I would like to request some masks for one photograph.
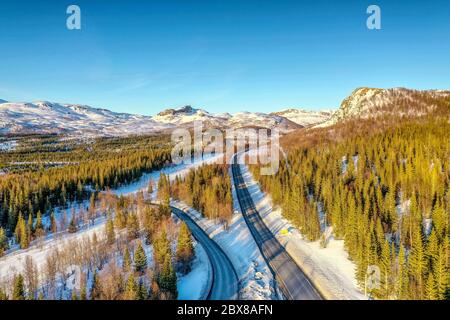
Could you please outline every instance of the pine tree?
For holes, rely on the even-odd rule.
[[[92,300],[97,300],[101,299],[101,285],[97,271],[94,271],[90,296],[91,301]]]
[[[78,296],[75,289],[72,290],[71,300],[79,300],[78,297]]]
[[[123,268],[126,272],[130,271],[131,267],[131,259],[129,250],[127,246],[126,246],[124,251],[123,258]]]
[[[125,288],[124,297],[125,300],[137,300],[138,296],[138,289],[139,289],[137,284],[133,273],[131,273],[128,278],[127,283]]]
[[[150,193],[150,196],[153,192],[153,181],[150,179],[149,181],[147,191],[149,195]]]
[[[407,265],[405,259],[405,251],[403,245],[401,245],[399,250],[398,261],[396,287],[396,291],[397,299],[404,299],[407,292],[408,282],[408,272]]]
[[[436,300],[438,296],[438,294],[437,292],[434,278],[431,272],[430,272],[426,283],[425,294],[425,298],[428,300]]]
[[[447,255],[446,253],[448,249],[448,240],[446,240],[439,251],[433,271],[436,282],[436,286],[437,292],[436,294],[437,298],[441,300],[446,299],[445,295],[450,290],[449,283],[450,275],[448,271],[449,270],[447,262]]]
[[[423,295],[424,283],[424,275],[426,270],[427,264],[423,242],[422,234],[420,226],[416,226],[413,232],[413,246],[412,244],[410,259],[409,257],[410,266],[409,270],[415,282],[417,289],[418,298],[421,299]]]
[[[45,234],[44,227],[42,223],[42,218],[40,210],[37,213],[35,229],[35,234],[37,238],[40,238],[44,236]]]
[[[133,214],[130,214],[127,220],[127,231],[128,239],[131,240],[137,239],[139,236],[139,224],[137,216],[135,213],[131,213]]]
[[[25,221],[22,217],[22,214],[20,214],[16,229],[16,238],[20,245],[21,249],[23,249],[28,248],[29,244],[29,233],[26,226]]]
[[[112,220],[113,219],[108,219],[106,227],[106,233],[107,243],[110,245],[114,244],[116,240],[116,238],[114,228],[114,224]]]
[[[191,263],[194,256],[194,250],[193,243],[191,238],[191,234],[186,224],[187,223],[182,222],[180,226],[177,245],[176,258],[177,262],[180,266],[180,269],[183,274],[185,274],[189,272],[191,268]]]
[[[384,298],[388,298],[391,292],[390,287],[389,277],[390,273],[391,261],[390,247],[388,241],[383,240],[381,251],[381,255],[380,259],[382,272],[382,278],[381,280],[383,285],[382,296]]]
[[[30,213],[27,220],[27,235],[30,242],[31,242],[32,238],[33,240],[34,234],[33,221],[32,214]]]
[[[4,253],[7,249],[8,251],[9,246],[8,244],[8,240],[5,233],[4,229],[1,226],[0,229],[0,258]]]
[[[148,297],[148,293],[146,287],[144,285],[142,279],[140,282],[139,280],[139,285],[137,291],[137,300],[146,300]]]
[[[5,291],[1,288],[0,289],[0,301],[3,301],[8,300],[9,297],[8,296]]]
[[[57,226],[54,213],[53,210],[52,210],[50,214],[50,230],[54,235],[57,231]]]
[[[87,300],[87,291],[86,286],[84,283],[81,285],[80,292],[80,300]]]
[[[14,277],[13,295],[12,298],[14,300],[25,300],[26,295],[25,293],[24,284],[24,280],[22,275],[20,274]]]
[[[134,259],[135,271],[141,273],[142,273],[146,270],[147,266],[147,257],[140,241],[138,241],[137,247],[134,254]]]
[[[76,233],[78,228],[77,225],[75,218],[75,216],[73,213],[69,224],[68,231],[70,233]]]
[[[177,280],[176,273],[174,269],[172,263],[170,255],[166,255],[163,263],[162,268],[158,276],[159,281],[158,282],[159,286],[162,290],[167,292],[171,295],[172,299],[176,299],[177,295]]]
[[[41,215],[41,211],[40,210],[37,212],[36,223],[35,229],[37,230],[40,229],[43,229],[42,219]]]

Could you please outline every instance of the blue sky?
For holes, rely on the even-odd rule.
[[[45,100],[87,104],[124,112],[155,114],[164,108],[182,106],[188,104],[215,112],[259,111],[268,112],[287,107],[318,109],[335,107],[358,86],[429,88],[450,89],[450,1],[386,1],[374,0],[336,1],[192,0],[173,1],[111,0],[33,1],[1,0],[0,8],[0,98],[11,101]],[[382,11],[382,31],[371,31],[366,28],[366,8],[371,4],[378,4]],[[66,29],[66,9],[72,3],[81,7],[82,30],[70,31]]]

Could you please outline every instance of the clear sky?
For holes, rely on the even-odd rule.
[[[288,107],[319,109],[335,107],[358,86],[450,89],[450,0],[427,1],[375,0],[336,1],[314,0],[307,1],[221,0],[126,0],[62,0],[42,1],[0,0],[0,98],[11,101],[45,100],[87,104],[117,111],[147,114],[154,114],[167,107],[177,107],[189,104],[213,112],[261,111],[268,112]],[[382,11],[382,30],[376,31],[366,29],[366,10],[369,4],[378,4]],[[66,27],[66,7],[75,3],[81,7],[82,30],[69,31]]]

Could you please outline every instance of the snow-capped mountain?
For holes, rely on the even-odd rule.
[[[289,109],[282,110],[278,112],[271,113],[271,115],[276,115],[281,116],[294,122],[304,127],[306,127],[317,124],[322,123],[330,118],[332,111],[310,111],[299,109],[295,109],[291,108]]]
[[[31,103],[0,103],[0,133],[66,133],[86,135],[124,135],[139,132],[152,132],[165,129],[171,126],[154,121],[151,117],[147,116],[135,115],[123,113],[117,113],[104,109],[95,108],[83,105],[60,104],[43,101]]]
[[[204,126],[227,128],[246,128],[251,127],[276,128],[283,132],[287,132],[301,127],[301,126],[284,117],[273,114],[268,114],[257,112],[239,112],[232,115],[228,113],[216,114],[212,114],[202,109],[195,109],[190,106],[186,106],[178,109],[168,109],[161,112],[152,118],[156,121],[168,124],[183,125],[185,126],[193,124],[194,121],[202,121]]]
[[[186,106],[181,108],[175,109],[167,109],[159,113],[155,116],[153,118],[155,121],[167,124],[180,125],[184,125],[193,123],[195,121],[202,121],[205,125],[214,126],[221,126],[232,116],[229,114],[225,114],[215,115],[208,112],[202,109],[196,109],[190,106]]]
[[[376,88],[363,88],[355,89],[350,96],[343,100],[339,109],[334,113],[328,121],[317,126],[325,126],[334,124],[338,122],[357,117],[364,118],[376,117],[381,115],[386,116],[421,116],[437,110],[442,107],[442,103],[450,103],[450,91],[442,90],[414,90],[403,88],[382,89]]]
[[[202,109],[198,109],[188,106],[176,109],[167,109],[154,116],[147,116],[113,112],[106,109],[95,108],[84,105],[54,103],[45,101],[40,101],[32,103],[16,103],[0,101],[0,134],[31,133],[66,133],[71,135],[110,136],[149,133],[158,132],[178,127],[191,127],[195,121],[202,121],[204,127],[233,128],[261,127],[271,129],[276,128],[285,133],[302,127],[321,126],[327,126],[356,117],[365,118],[381,116],[419,116],[444,110],[450,105],[450,91],[440,90],[429,90],[423,91],[400,88],[389,89],[367,88],[358,88],[350,96],[343,100],[339,109],[333,113],[326,111],[307,111],[299,109],[287,109],[272,113],[248,112],[213,114]]]
[[[234,128],[262,127],[271,129],[276,128],[285,133],[302,127],[301,123],[310,124],[314,122],[315,112],[310,112],[291,110],[289,115],[296,114],[295,122],[277,113],[269,114],[254,112],[240,112],[233,115],[228,113],[212,114],[202,109],[198,109],[188,106],[177,109],[167,109],[152,117],[125,113],[117,113],[106,109],[96,108],[84,105],[55,103],[46,101],[39,101],[31,103],[22,103],[0,102],[0,134],[35,133],[65,133],[70,135],[95,136],[109,136],[148,133],[157,132],[181,126],[186,127],[192,126],[195,121],[202,121],[204,127]],[[323,121],[323,117],[316,117],[317,122]],[[306,116],[305,121],[301,120],[302,115]]]

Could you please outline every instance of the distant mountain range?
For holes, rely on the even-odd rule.
[[[47,133],[58,133],[72,135],[99,136],[111,136],[159,132],[179,127],[191,127],[195,121],[202,121],[205,127],[230,128],[262,127],[267,128],[277,128],[283,132],[287,132],[316,123],[326,121],[332,113],[290,109],[286,115],[282,115],[285,111],[269,114],[254,112],[240,112],[233,115],[228,113],[218,114],[212,114],[202,109],[198,109],[188,106],[176,109],[167,109],[154,116],[147,116],[113,112],[109,110],[82,105],[64,104],[45,101],[39,101],[31,103],[22,103],[0,102],[0,134]]]
[[[176,109],[167,109],[154,116],[147,116],[113,112],[106,109],[95,108],[83,105],[63,104],[41,101],[30,103],[14,103],[0,100],[0,134],[47,133],[59,133],[71,135],[96,136],[111,136],[161,132],[178,127],[190,127],[196,121],[202,121],[205,127],[230,128],[242,128],[253,127],[276,128],[285,133],[304,127],[327,126],[357,117],[365,118],[383,115],[423,115],[450,106],[450,91],[440,90],[431,90],[421,91],[402,88],[387,89],[367,88],[358,88],[342,102],[340,108],[335,111],[307,111],[293,108],[267,114],[258,112],[248,112],[213,114],[206,111],[188,106]]]

